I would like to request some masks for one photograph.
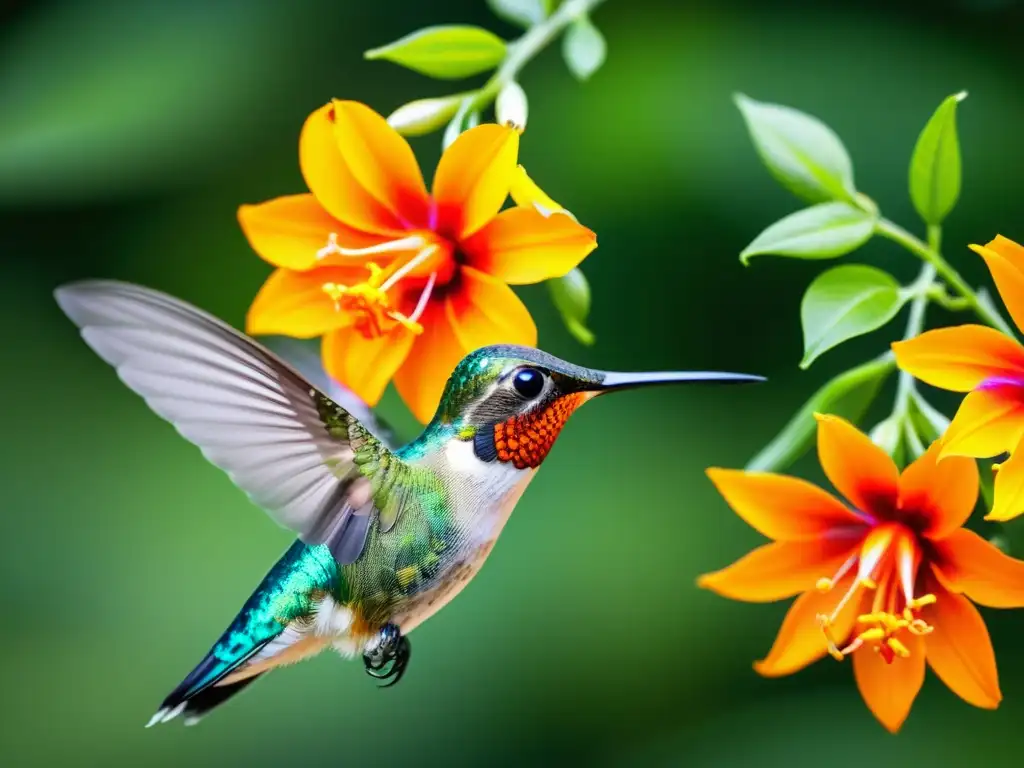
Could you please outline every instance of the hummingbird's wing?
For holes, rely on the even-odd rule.
[[[202,451],[207,459],[225,471],[251,500],[309,544],[327,543],[341,564],[352,563],[361,555],[373,517],[380,516],[373,502],[371,477],[400,461],[355,418],[271,352],[213,316],[168,295],[136,285],[113,281],[84,281],[59,288],[54,294],[63,311],[80,327],[83,338],[153,410]],[[381,529],[389,528],[395,520],[381,518]]]

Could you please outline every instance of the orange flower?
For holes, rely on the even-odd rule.
[[[1016,340],[991,328],[978,325],[963,325],[929,331],[909,340],[892,344],[899,368],[928,384],[947,390],[967,393],[942,440],[941,456],[994,457],[1009,451],[1012,456],[1000,466],[996,477],[993,508],[986,519],[1004,521],[1024,513],[1024,450],[1017,450],[1024,435],[1024,347]],[[1024,247],[1002,236],[998,236],[985,246],[970,245],[985,261],[1006,307],[1018,328],[1024,330]]]
[[[321,337],[325,370],[374,406],[391,379],[416,417],[425,422],[433,415],[448,375],[465,352],[493,343],[536,344],[536,329],[530,314],[508,285],[533,283],[566,274],[596,247],[595,235],[563,211],[540,204],[546,199],[517,166],[519,134],[509,127],[487,124],[466,131],[442,154],[429,194],[409,144],[380,115],[361,103],[336,100],[311,114],[300,136],[300,165],[310,193],[283,197],[238,209],[241,226],[257,254],[278,268],[263,286],[249,311],[246,330],[253,334],[279,334],[303,338]],[[515,182],[528,204],[499,212]]]
[[[976,462],[962,457],[946,459],[939,470],[937,443],[900,474],[890,457],[848,422],[834,416],[818,416],[818,454],[824,472],[849,505],[804,480],[776,474],[710,469],[707,473],[727,502],[746,522],[773,540],[721,571],[701,576],[698,584],[730,599],[767,603],[800,594],[786,616],[768,656],[754,665],[765,676],[790,675],[829,653],[840,660],[852,655],[855,679],[866,704],[882,724],[893,733],[901,727],[923,682],[926,660],[938,677],[965,701],[981,708],[995,708],[1001,699],[994,654],[984,620],[969,600],[992,607],[1024,606],[1024,563],[1010,558],[976,534],[961,527],[972,512],[979,491]]]

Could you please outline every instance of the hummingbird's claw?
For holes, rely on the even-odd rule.
[[[381,628],[375,644],[364,652],[363,657],[365,670],[367,674],[375,679],[388,681],[379,687],[385,688],[393,686],[400,680],[406,670],[411,653],[411,644],[396,625],[388,624]]]

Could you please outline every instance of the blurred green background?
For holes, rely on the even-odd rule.
[[[128,279],[175,293],[238,325],[269,269],[249,249],[235,221],[237,205],[304,190],[297,164],[297,133],[306,114],[332,96],[363,100],[385,114],[407,100],[457,90],[386,63],[363,62],[360,52],[432,23],[477,22],[509,37],[517,34],[475,0],[84,2],[8,2],[0,12],[0,215],[3,442],[0,583],[0,764],[13,766],[513,764],[883,766],[908,764],[1012,766],[1024,755],[1024,613],[988,611],[1006,701],[996,713],[973,710],[931,676],[901,735],[892,737],[870,717],[854,686],[849,666],[823,662],[786,680],[760,680],[750,666],[768,650],[786,606],[737,604],[695,589],[695,576],[729,563],[761,541],[718,498],[702,471],[707,465],[742,466],[825,379],[885,347],[903,322],[827,354],[808,372],[800,372],[799,297],[823,265],[763,257],[744,270],[736,255],[762,228],[801,205],[773,182],[756,157],[730,96],[734,91],[804,109],[831,124],[854,157],[857,184],[893,219],[919,231],[906,192],[907,162],[918,132],[943,96],[969,89],[959,117],[965,169],[962,201],[946,226],[946,254],[975,283],[987,278],[966,245],[1000,233],[1024,241],[1024,79],[1018,51],[1023,8],[1012,1],[784,2],[610,0],[594,16],[609,41],[609,61],[587,85],[572,80],[554,45],[521,76],[532,103],[521,159],[547,191],[598,232],[600,247],[584,265],[593,287],[596,346],[583,349],[564,332],[541,286],[521,291],[539,321],[543,348],[585,364],[609,368],[722,368],[768,374],[768,385],[743,389],[656,391],[603,400],[579,412],[527,493],[493,557],[469,589],[415,634],[416,660],[400,687],[377,692],[359,667],[328,654],[271,676],[194,728],[141,728],[163,697],[200,658],[290,539],[124,386],[82,342],[50,298],[55,285],[84,276]],[[894,245],[874,241],[855,256],[910,280],[918,266]],[[437,162],[439,133],[413,142],[425,169]],[[390,392],[382,412],[407,434],[414,425]],[[820,479],[812,457],[793,470]]]

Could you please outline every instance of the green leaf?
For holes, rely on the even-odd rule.
[[[581,81],[586,81],[597,71],[606,59],[606,43],[602,33],[590,20],[588,16],[582,15],[574,21],[563,36],[562,47],[563,58],[572,74]]]
[[[505,57],[507,48],[506,43],[496,35],[480,27],[461,25],[427,27],[406,36],[388,45],[367,51],[364,57],[371,60],[384,59],[431,77],[442,79],[461,79],[494,69]]]
[[[893,318],[908,298],[894,278],[882,270],[864,265],[844,265],[829,270],[818,276],[807,289],[801,304],[801,317],[804,339],[805,355],[799,366],[805,370],[824,352],[851,338],[876,330]]]
[[[877,215],[839,201],[818,204],[791,214],[771,225],[755,238],[740,254],[740,261],[746,266],[752,256],[771,254],[806,259],[827,259],[839,257],[854,250],[864,244],[872,236],[877,220]]]
[[[588,346],[594,343],[595,337],[585,324],[591,305],[591,292],[588,282],[580,269],[576,268],[564,276],[546,281],[553,303],[558,310],[569,332],[581,343]]]
[[[487,0],[489,7],[498,17],[510,23],[524,28],[528,28],[544,20],[550,13],[550,0]]]
[[[939,225],[954,207],[960,192],[961,184],[961,159],[956,124],[956,111],[958,103],[968,95],[964,91],[948,97],[940,104],[922,131],[916,143],[909,169],[909,181],[910,193],[915,209],[928,225]]]
[[[837,415],[855,423],[862,418],[873,401],[886,377],[895,369],[895,361],[890,352],[882,358],[869,362],[840,374],[818,389],[791,419],[777,436],[746,465],[747,471],[781,471],[801,457],[814,443],[816,427],[814,413],[828,413]]]
[[[756,149],[772,174],[780,183],[795,194],[812,203],[830,200],[852,200],[856,194],[851,160],[839,137],[819,119],[790,107],[756,101],[742,94],[733,96],[743,116]]]

